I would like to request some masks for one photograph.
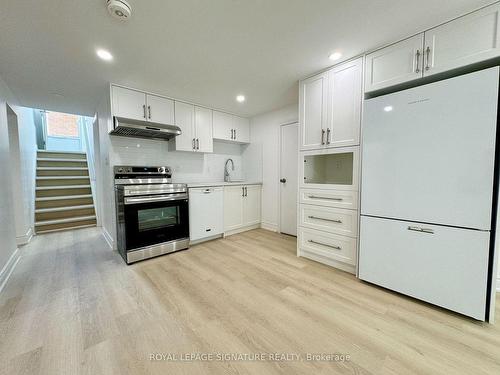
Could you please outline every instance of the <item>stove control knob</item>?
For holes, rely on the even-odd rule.
[[[119,168],[118,171],[118,173],[123,173],[123,168]]]
[[[164,167],[159,167],[158,169],[158,173],[159,171],[161,173],[165,171]]]

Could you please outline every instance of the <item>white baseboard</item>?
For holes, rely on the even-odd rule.
[[[9,259],[3,268],[0,272],[0,292],[1,292],[7,283],[20,258],[20,252],[18,248],[17,247],[15,251],[14,251]]]
[[[106,229],[105,227],[102,227],[102,232],[101,232],[109,247],[113,250],[115,250],[114,246],[114,242],[112,237]]]
[[[33,228],[30,227],[26,233],[25,235],[20,236],[16,237],[16,240],[17,246],[20,246],[28,244],[31,240],[33,236]]]
[[[251,230],[260,228],[261,226],[260,224],[256,224],[254,225],[248,226],[236,229],[230,231],[224,232],[224,237],[244,232]]]
[[[267,230],[275,232],[278,232],[279,230],[278,225],[274,223],[261,222],[261,228]]]

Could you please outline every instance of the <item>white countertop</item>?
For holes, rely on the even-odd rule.
[[[249,181],[229,182],[220,181],[218,182],[207,182],[189,183],[187,184],[188,188],[207,187],[228,186],[252,185],[260,185],[263,183],[261,182],[253,181]]]

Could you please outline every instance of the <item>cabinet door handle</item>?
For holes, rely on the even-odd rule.
[[[430,68],[430,56],[431,50],[429,46],[427,46],[425,53],[426,51],[426,65],[425,69],[427,72]]]
[[[148,116],[151,121],[151,107],[152,106],[148,105]]]
[[[330,143],[331,130],[332,129],[328,128],[327,129],[326,144],[329,145]]]
[[[425,228],[416,226],[408,226],[407,229],[411,231],[421,232],[423,233],[434,234],[434,230],[429,228]]]
[[[246,196],[245,195],[245,191],[243,186],[242,188],[242,197]]]
[[[202,192],[205,194],[210,194],[211,192],[211,190],[210,189],[206,189]]]
[[[421,54],[419,49],[417,49],[416,52],[416,66],[415,73],[420,73],[420,56]]]
[[[343,201],[343,198],[330,197],[326,197],[310,195],[309,194],[308,198],[313,199],[322,199],[338,201]]]
[[[326,221],[333,222],[341,224],[342,222],[341,220],[335,219],[330,219],[318,217],[310,215],[309,214],[308,218],[313,219]]]
[[[197,137],[196,142],[196,149],[199,150],[199,140]]]
[[[234,138],[233,133],[233,129],[231,129],[231,140],[235,139]]]
[[[144,103],[143,106],[143,116],[146,120],[147,118],[146,110],[146,106]]]
[[[236,128],[235,130],[234,128],[234,140],[238,139],[237,138]]]
[[[324,142],[325,130],[323,129],[320,131],[322,132],[321,137],[321,144],[323,145],[326,143]]]
[[[308,242],[315,244],[324,246],[332,248],[337,250],[341,250],[343,249],[339,246],[336,246],[323,243],[322,242],[318,242],[313,240],[308,240]]]
[[[246,198],[248,196],[247,191],[247,187],[244,187],[245,195]]]
[[[193,138],[192,141],[192,148],[194,151],[195,147],[195,138]]]

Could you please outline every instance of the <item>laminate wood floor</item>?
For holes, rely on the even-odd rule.
[[[464,317],[362,282],[351,275],[295,256],[296,239],[260,229],[195,246],[188,250],[127,266],[116,252],[110,251],[97,228],[39,235],[23,250],[23,256],[0,297],[0,374],[121,374],[447,374],[500,374],[500,325],[483,324]],[[307,361],[307,354],[335,353],[349,355],[349,361]],[[199,357],[204,353],[214,356],[211,362]],[[252,356],[261,355],[252,361],[240,361]],[[199,356],[189,362],[187,355]]]

